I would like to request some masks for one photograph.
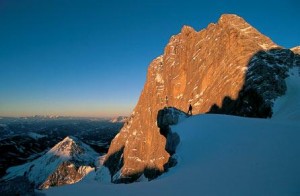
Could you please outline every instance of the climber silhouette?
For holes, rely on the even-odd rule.
[[[166,106],[168,109],[168,96],[166,96],[165,100],[166,98]]]
[[[192,106],[193,105],[189,104],[188,115],[192,115]]]

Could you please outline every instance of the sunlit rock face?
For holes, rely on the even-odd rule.
[[[157,122],[159,111],[165,107],[174,107],[187,113],[189,102],[193,107],[193,114],[207,113],[208,112],[233,114],[242,116],[265,117],[270,117],[272,113],[271,109],[273,99],[283,94],[286,90],[284,84],[280,87],[273,89],[269,82],[279,78],[272,76],[273,72],[279,72],[280,77],[276,84],[280,85],[287,73],[286,65],[294,65],[297,57],[289,50],[283,49],[274,43],[267,37],[263,35],[239,16],[227,14],[221,16],[216,24],[210,23],[207,28],[197,32],[192,27],[184,26],[180,33],[171,37],[162,55],[153,60],[149,65],[146,82],[136,107],[120,132],[113,140],[106,158],[105,164],[109,169],[113,177],[113,182],[131,182],[136,180],[143,174],[150,179],[164,171],[171,155],[166,150],[166,138],[161,132]],[[261,83],[264,87],[260,88]]]
[[[300,46],[296,46],[298,47],[291,48],[291,52],[292,51],[296,54],[300,54]]]

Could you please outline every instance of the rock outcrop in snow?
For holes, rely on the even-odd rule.
[[[143,173],[148,179],[165,171],[165,165],[170,161],[170,153],[166,151],[167,139],[160,131],[156,117],[163,108],[171,106],[187,112],[189,103],[193,105],[193,114],[197,114],[211,112],[233,114],[242,116],[267,117],[272,116],[272,106],[275,99],[285,93],[286,87],[284,80],[287,76],[288,70],[292,67],[299,67],[299,56],[287,49],[281,48],[259,32],[240,17],[235,15],[226,14],[222,16],[216,24],[210,23],[207,28],[198,32],[189,26],[184,26],[179,34],[171,37],[162,55],[153,60],[148,69],[147,79],[136,107],[120,132],[113,140],[106,158],[105,164],[109,169],[115,182],[131,182],[138,179]]]
[[[7,180],[11,180],[20,176],[26,177],[30,182],[34,184],[35,188],[45,189],[53,186],[57,186],[67,184],[72,184],[77,182],[83,178],[87,174],[94,169],[93,168],[95,165],[95,160],[99,155],[95,151],[75,137],[67,137],[56,145],[44,155],[37,159],[31,162],[18,166],[10,168],[7,171],[8,174],[2,179]]]
[[[170,128],[171,125],[175,125],[177,124],[184,119],[188,117],[187,114],[175,108],[169,107],[170,108],[165,107],[164,109],[158,111],[157,120],[157,126],[158,126],[160,130],[160,134],[164,136],[166,139],[166,143],[165,150],[171,155],[172,155],[176,152],[176,148],[180,141],[180,137],[177,133],[173,133],[171,129]],[[167,164],[163,167],[167,168],[172,165]]]

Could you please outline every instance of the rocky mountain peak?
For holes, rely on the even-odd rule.
[[[185,25],[184,25],[181,30],[180,34],[181,34],[187,37],[187,36],[195,34],[196,32],[192,27]]]
[[[261,33],[240,17],[232,14],[221,15],[219,22],[209,24],[207,28],[197,32],[190,27],[184,26],[178,35],[173,35],[165,48],[163,55],[156,58],[149,65],[146,82],[137,104],[133,112],[118,135],[113,140],[105,160],[105,164],[113,177],[114,182],[131,182],[138,179],[143,173],[149,180],[165,171],[172,159],[172,153],[166,149],[169,142],[167,134],[162,134],[162,129],[157,125],[161,120],[161,114],[169,114],[161,111],[170,107],[186,113],[191,103],[193,115],[210,112],[231,114],[243,116],[262,117],[270,117],[272,113],[272,104],[275,98],[284,94],[286,90],[284,80],[287,76],[287,71],[293,66],[298,66],[299,55],[294,55],[290,50],[284,49],[275,44],[271,39]]]
[[[235,26],[241,25],[248,26],[252,26],[250,25],[241,17],[237,15],[233,14],[222,14],[218,21],[218,24],[227,24]]]
[[[93,168],[96,159],[99,155],[90,147],[82,142],[78,138],[68,136],[56,145],[46,153],[37,159],[31,162],[18,166],[9,168],[7,171],[8,174],[2,179],[7,180],[12,180],[20,176],[24,177],[37,188],[45,189],[51,186],[57,186],[67,184],[71,184],[77,182],[83,178],[86,174],[93,170]]]
[[[117,117],[116,117],[110,120],[110,122],[115,123],[122,123],[126,122],[127,118],[126,116],[119,116]]]
[[[77,154],[81,154],[84,153],[84,148],[81,141],[80,141],[76,138],[71,136],[67,136],[67,137],[53,147],[48,153],[51,153],[57,156],[68,158],[69,158],[73,155]]]

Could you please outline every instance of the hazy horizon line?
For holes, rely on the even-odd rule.
[[[127,117],[130,115],[121,115],[123,114],[117,115],[100,116],[85,116],[69,115],[41,115],[38,114],[34,115],[0,115],[0,118],[22,118],[39,117],[47,117],[52,118],[50,117],[57,118],[61,117],[70,118],[99,118],[97,119],[103,118],[101,119],[106,118],[114,118],[122,116],[123,117]]]

